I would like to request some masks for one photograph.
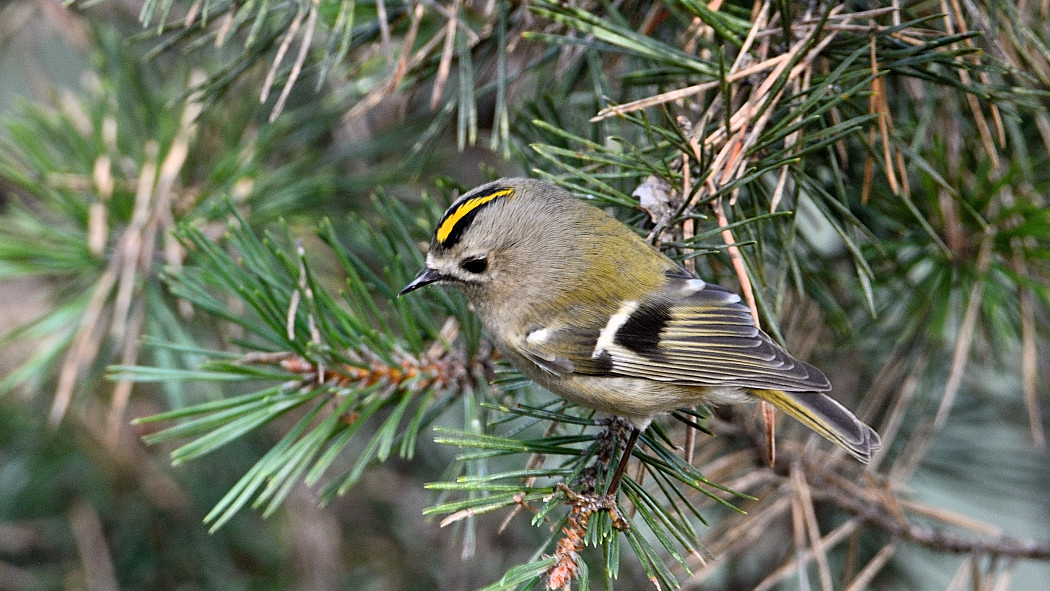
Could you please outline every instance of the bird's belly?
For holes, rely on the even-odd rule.
[[[641,428],[646,427],[656,415],[677,409],[703,404],[717,404],[738,403],[756,399],[745,389],[737,387],[674,384],[657,380],[620,376],[600,376],[576,374],[558,375],[549,372],[512,351],[501,348],[501,352],[530,379],[553,393],[575,404],[625,418]]]
[[[657,415],[677,409],[705,403],[716,404],[745,401],[751,398],[745,390],[737,388],[718,388],[669,384],[647,379],[620,377],[570,376],[551,380],[538,380],[540,384],[566,400],[579,405],[625,418],[640,427],[645,427]]]

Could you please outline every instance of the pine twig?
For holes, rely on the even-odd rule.
[[[870,508],[834,487],[830,487],[820,493],[840,507],[862,518],[871,524],[896,537],[907,540],[932,550],[960,554],[983,554],[1040,560],[1050,560],[1050,540],[1038,540],[1005,536],[994,539],[984,539],[962,536],[937,528],[925,526],[892,518],[890,514]]]

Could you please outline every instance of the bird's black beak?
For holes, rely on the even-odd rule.
[[[429,267],[424,267],[411,282],[406,285],[398,294],[398,297],[402,296],[426,285],[446,279],[446,276],[434,269]]]

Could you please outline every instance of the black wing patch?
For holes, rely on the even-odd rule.
[[[659,345],[662,331],[672,321],[670,304],[663,302],[657,302],[650,304],[642,305],[632,313],[614,335],[614,343],[641,355],[653,358],[660,358]]]
[[[681,279],[671,283],[655,301],[641,304],[616,332],[613,342],[603,353],[611,356],[614,374],[645,378],[682,385],[712,386],[821,392],[830,390],[831,386],[825,375],[814,367],[796,359],[755,326],[749,310],[733,292],[716,285]]]

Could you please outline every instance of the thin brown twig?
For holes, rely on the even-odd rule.
[[[717,80],[670,91],[619,105],[614,105],[601,109],[590,121],[595,122],[619,115],[683,99],[717,87],[722,84],[735,82],[755,74],[775,67],[791,59],[791,53],[782,54],[737,71],[751,41],[781,33],[781,29],[769,26],[761,18],[767,11],[769,4],[764,3],[759,15],[745,40],[745,44],[725,80]],[[863,32],[875,33],[885,28],[875,25],[849,25],[848,22],[838,23],[833,21],[840,19],[844,21],[867,18],[871,18],[896,11],[894,7],[881,8],[845,14],[841,14],[841,8],[837,6],[835,11],[828,15],[827,20],[822,30],[834,33],[838,31]],[[793,22],[791,28],[808,31],[812,35],[820,21],[816,19]],[[795,47],[803,47],[803,43]]]
[[[389,92],[393,92],[400,84],[409,70],[409,63],[411,54],[411,49],[415,42],[425,12],[422,4],[417,2],[413,9],[408,32],[406,34],[403,42],[401,51],[389,83]]]
[[[742,549],[751,546],[756,543],[770,526],[782,517],[784,513],[790,509],[790,498],[786,496],[781,496],[769,502],[764,504],[759,509],[749,511],[746,520],[740,520],[733,526],[729,528],[730,520],[723,520],[724,526],[715,531],[709,536],[712,540],[707,546],[708,550],[716,557],[737,555]],[[697,569],[693,574],[692,580],[700,580],[706,576],[709,570],[714,568],[718,561],[710,561],[706,566]]]
[[[845,591],[860,591],[865,589],[878,572],[882,569],[899,548],[900,544],[898,541],[894,540],[883,547],[856,576]]]
[[[1009,590],[1015,569],[1019,561],[1015,558],[1011,558],[1005,567],[1003,567],[995,584],[992,588],[992,591],[1007,591]]]
[[[821,537],[809,484],[802,473],[802,468],[796,462],[791,469],[791,481],[798,498],[798,503],[802,512],[806,534],[809,539],[808,547],[812,549],[817,565],[822,587],[825,591],[833,591],[833,585],[827,552]]]
[[[102,522],[96,510],[86,501],[77,499],[69,509],[69,524],[84,570],[84,575],[89,588],[95,591],[117,591],[119,587],[108,543],[105,537]]]
[[[767,26],[770,12],[772,9],[770,2],[763,2],[761,8],[756,16],[745,40],[740,48],[737,56],[729,70],[731,72],[738,72],[746,60],[750,57],[749,53],[754,42],[761,30]]]
[[[884,443],[884,449],[888,449],[899,431],[900,427],[904,421],[905,415],[918,388],[919,382],[918,371],[912,371],[901,381],[898,393],[892,400],[892,405],[882,422],[880,430],[881,437]],[[885,451],[879,451],[872,460],[871,469],[876,470],[886,456]],[[925,363],[920,364],[923,368]]]
[[[458,16],[462,0],[454,0],[447,16],[447,20],[441,59],[438,66],[432,91],[430,106],[431,110],[437,109],[440,98],[443,94],[451,68],[451,64],[454,52],[454,43],[456,36]]]
[[[690,160],[690,154],[684,152],[681,159],[682,173],[682,186],[681,193],[683,201],[689,198],[692,190],[692,180]],[[694,457],[696,442],[696,429],[686,429],[685,435],[683,459],[688,464],[692,464]],[[690,217],[683,221],[682,226],[683,241],[687,243],[695,236],[695,221]],[[695,258],[690,256],[683,261],[683,265],[691,273],[696,273]],[[686,136],[690,138],[690,143],[693,147],[695,153],[699,153],[694,134],[690,131]],[[683,117],[679,122],[688,125],[689,121]]]
[[[813,548],[807,548],[799,553],[798,557],[780,566],[754,587],[753,591],[769,591],[790,575],[798,570],[800,566],[806,564],[813,559],[814,553]],[[836,546],[859,528],[862,523],[860,520],[854,519],[848,521],[834,529],[822,538],[823,546],[830,548]]]
[[[353,105],[342,118],[342,125],[352,124],[362,117],[384,100],[390,98],[397,89],[398,69],[392,67],[391,72],[387,79],[374,85],[365,96]],[[406,73],[417,67],[442,43],[443,39],[442,35],[434,35],[420,48],[412,54],[410,59],[401,70]],[[468,41],[472,44],[476,42],[475,38],[468,36]]]
[[[288,77],[276,102],[269,116],[269,122],[273,123],[281,113],[293,87],[300,74],[310,48],[316,28],[318,17],[318,0],[313,0],[308,11],[305,31],[301,41],[299,50]]]
[[[722,238],[727,246],[727,250],[732,264],[740,282],[740,286],[750,310],[756,327],[760,327],[759,314],[749,275],[731,229],[728,226],[728,220],[722,205],[722,198],[718,197],[712,202],[711,207],[715,214],[717,222],[722,231]],[[767,401],[761,401],[759,406],[766,434],[766,451],[769,465],[773,465],[776,459],[775,420],[772,407]]]
[[[107,307],[106,303],[118,281],[120,268],[122,263],[121,252],[119,248],[95,283],[81,319],[78,324],[60,370],[56,391],[49,416],[49,425],[56,426],[62,421],[72,401],[77,380],[86,363],[95,357],[107,332],[101,324]],[[148,162],[143,168],[143,174],[148,174],[148,169],[155,166]]]
[[[115,183],[112,171],[112,159],[107,155],[102,155],[95,160],[92,173],[92,179],[97,199],[92,201],[89,207],[88,226],[88,249],[93,256],[100,257],[104,252],[109,234],[108,211],[106,204],[112,197],[115,189]]]
[[[984,278],[990,264],[994,235],[987,232],[982,241],[975,266],[977,274],[969,293],[966,309],[964,313],[952,358],[948,377],[933,425],[934,431],[939,430],[946,421],[962,382],[962,377],[974,337],[984,291]]]
[[[391,34],[388,14],[384,0],[376,0],[375,4],[380,33],[380,46],[389,67],[393,68],[395,62],[391,45]]]
[[[183,27],[188,29],[192,26],[200,12],[203,4],[203,0],[195,0],[188,9],[183,20]]]
[[[825,479],[826,486],[817,487],[819,497],[829,500],[842,509],[853,514],[874,526],[896,537],[936,551],[972,555],[984,554],[1041,560],[1050,560],[1050,540],[1038,540],[1003,536],[992,538],[963,536],[938,528],[918,524],[894,517],[883,503],[870,504],[870,497],[859,497],[851,491],[845,491],[834,481]]]
[[[1000,159],[994,144],[989,126],[975,94],[967,92],[966,96],[969,107],[974,116],[974,121],[977,127],[979,135],[994,169],[1000,169]],[[941,6],[946,31],[949,35],[956,34],[956,23],[960,33],[968,32],[966,25],[965,18],[957,0],[941,0]],[[961,82],[967,86],[971,84],[970,72],[960,66],[958,73]],[[975,47],[971,39],[966,39],[961,43],[971,48]]]
[[[795,562],[801,563],[800,556],[809,547],[806,540],[802,503],[800,496],[798,493],[791,495],[791,509],[790,513],[791,521],[792,538]],[[800,582],[804,588],[809,588],[811,585],[808,579],[808,571],[799,569],[799,574]]]
[[[711,207],[715,214],[718,225],[722,230],[722,238],[727,247],[727,252],[741,285],[741,289],[757,326],[760,326],[759,314],[751,282],[746,267],[732,231],[729,227],[729,222],[724,210],[720,196],[712,202]]]
[[[981,585],[977,582],[979,567],[976,556],[972,555],[961,562],[945,588],[945,591],[964,591],[968,589],[977,590],[981,590]]]
[[[882,142],[883,162],[886,179],[892,193],[901,195],[901,191],[893,164],[894,160],[892,154],[893,149],[890,138],[891,132],[890,128],[892,124],[889,109],[884,80],[879,73],[877,53],[874,35],[870,40],[869,58],[873,78],[871,84],[871,96],[869,102],[869,109],[871,113],[877,115],[877,125]]]
[[[496,532],[502,534],[510,524],[513,519],[518,515],[525,506],[523,502],[518,502],[516,506],[506,516]],[[532,470],[542,465],[546,458],[546,455],[541,453],[533,453],[530,457],[526,464],[525,470]],[[550,437],[557,431],[558,425],[557,421],[551,421],[545,434],[545,437]],[[530,476],[522,483],[525,487],[530,488],[536,483],[537,476]]]
[[[224,43],[233,27],[233,25],[236,19],[236,10],[233,9],[229,10],[219,26],[215,39],[215,47],[221,47]]]
[[[303,14],[301,10],[297,12],[284,36],[265,79],[260,94],[260,103],[265,103],[269,96],[272,87],[275,81],[278,70],[290,46],[302,24]]]
[[[603,108],[589,120],[595,122],[635,111],[683,99],[705,91],[717,88],[724,83],[720,80],[715,80],[660,94],[619,105],[615,105]],[[788,56],[784,54],[767,60],[726,76],[725,82],[732,83],[746,78],[757,73],[776,67],[787,60]]]
[[[1019,292],[1018,296],[1021,318],[1021,338],[1022,350],[1021,361],[1023,398],[1029,421],[1029,430],[1034,444],[1038,450],[1046,450],[1046,439],[1038,397],[1037,383],[1038,377],[1038,349],[1035,310],[1032,291],[1029,287],[1023,285],[1018,288]],[[1014,265],[1020,277],[1029,277],[1025,259],[1019,245],[1014,251]]]
[[[928,505],[919,502],[901,498],[893,497],[894,509],[900,511],[898,518],[905,512],[936,520],[945,524],[967,529],[985,536],[998,537],[1004,533],[1002,528],[943,508]]]
[[[129,380],[118,380],[114,387],[108,422],[106,445],[112,450],[119,445],[121,436],[124,432],[125,414],[133,388],[133,382]],[[123,366],[131,366],[136,364],[141,350],[138,335],[141,334],[145,318],[145,298],[139,298],[136,302],[128,324],[128,332],[124,339],[120,362]]]

